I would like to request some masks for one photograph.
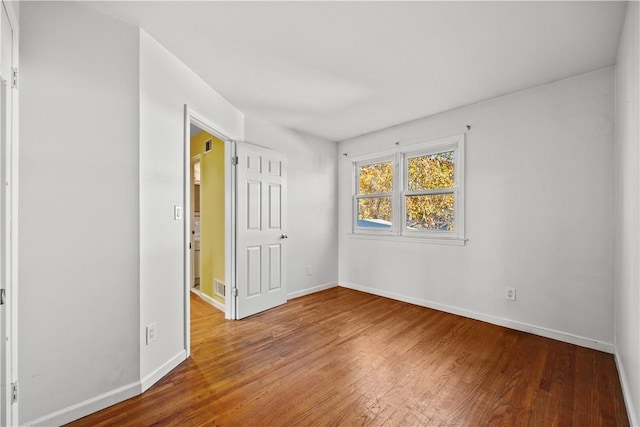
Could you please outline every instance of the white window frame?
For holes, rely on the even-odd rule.
[[[363,233],[368,233],[378,235],[396,235],[398,232],[398,224],[396,211],[395,207],[397,203],[396,179],[397,171],[397,162],[394,154],[390,154],[379,157],[362,159],[354,163],[353,196],[353,228],[354,232]],[[378,198],[381,197],[391,197],[392,215],[391,220],[392,224],[390,229],[363,227],[358,227],[358,202],[360,199],[373,198]],[[366,194],[367,195],[359,194],[360,167],[378,163],[384,163],[391,162],[393,171],[393,184],[391,192]]]
[[[464,245],[465,241],[465,133],[435,140],[400,146],[392,150],[353,157],[353,192],[353,201],[352,216],[353,224],[351,236],[359,238],[374,238],[387,239],[396,241],[401,240],[424,243],[438,243]],[[382,193],[366,196],[371,197],[383,197],[390,196],[392,203],[392,224],[391,229],[379,229],[357,226],[358,199],[363,198],[359,193],[359,172],[361,166],[387,161],[393,161],[393,186],[392,193]],[[454,231],[430,230],[419,230],[407,228],[406,213],[406,197],[429,194],[453,194],[455,210],[454,215]],[[440,153],[454,151],[454,187],[446,189],[412,191],[408,191],[408,161],[412,158]]]

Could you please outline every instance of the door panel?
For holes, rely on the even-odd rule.
[[[286,252],[285,220],[286,186],[286,173],[283,156],[274,151],[244,143],[237,143],[238,164],[236,168],[238,193],[237,198],[237,281],[238,295],[236,299],[237,318],[240,319],[276,306],[286,302],[285,258]]]
[[[273,176],[281,176],[281,162],[279,161],[269,161],[269,174]]]
[[[260,173],[262,169],[262,157],[259,155],[254,154],[256,153],[247,153],[246,159],[247,159],[246,167],[247,171],[256,173]]]
[[[281,186],[278,184],[269,184],[269,228],[279,230],[281,229]]]
[[[247,283],[248,287],[247,292],[248,297],[260,296],[262,292],[261,279],[261,247],[259,246],[247,248]]]
[[[249,230],[260,231],[262,219],[262,211],[261,204],[262,200],[261,189],[261,183],[258,181],[247,181],[247,202],[248,206],[247,215],[247,227]]]
[[[272,291],[277,290],[281,288],[281,274],[282,270],[281,259],[282,245],[278,244],[269,245],[269,290]]]

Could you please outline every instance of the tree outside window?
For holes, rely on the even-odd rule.
[[[464,134],[439,140],[405,147],[406,152],[399,149],[394,153],[372,160],[354,162],[354,167],[356,182],[354,198],[354,232],[416,237],[452,239],[464,242],[464,161]]]

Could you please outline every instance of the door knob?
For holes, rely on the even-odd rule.
[[[282,234],[281,237],[281,239],[288,239],[288,235],[284,234]]]

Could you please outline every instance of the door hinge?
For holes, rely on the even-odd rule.
[[[238,156],[233,156],[231,162],[233,166],[237,166],[238,164],[238,160],[239,162]]]
[[[237,297],[239,295],[238,290],[238,288],[232,288],[232,296]]]
[[[0,289],[0,305],[4,305],[5,304],[6,290],[4,289]]]
[[[12,77],[11,82],[12,80],[12,88],[17,88],[18,86],[18,72],[17,68],[13,68],[12,73]]]
[[[18,384],[17,382],[13,382],[12,384],[11,382],[11,402],[14,403],[18,402]]]

